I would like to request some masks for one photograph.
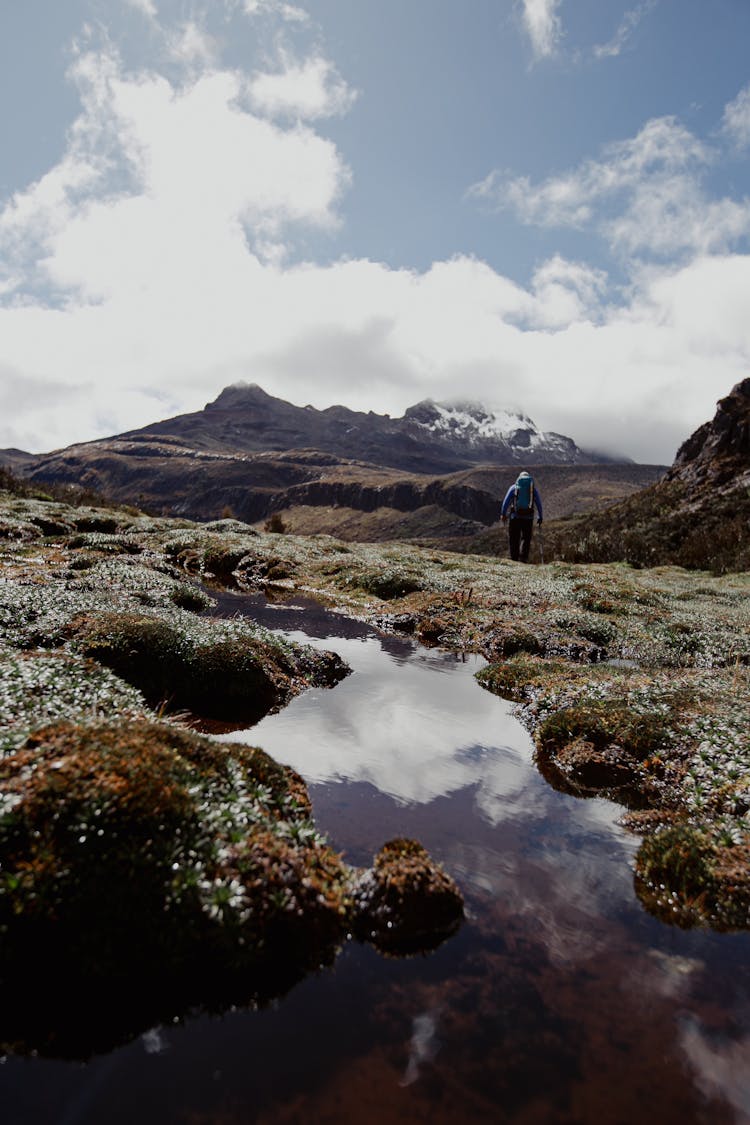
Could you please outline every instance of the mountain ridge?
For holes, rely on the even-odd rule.
[[[320,410],[310,405],[298,406],[269,394],[256,383],[237,383],[223,389],[203,410],[180,415],[117,435],[117,439],[140,439],[166,435],[180,437],[195,448],[248,452],[313,448],[342,457],[398,469],[436,474],[459,470],[484,460],[523,465],[532,455],[536,463],[578,463],[628,460],[584,452],[571,438],[553,432],[543,433],[527,415],[513,410],[491,411],[480,403],[462,401],[440,403],[428,398],[408,408],[402,417],[353,410],[338,403]]]
[[[170,515],[212,520],[229,513],[251,524],[277,513],[295,511],[295,517],[308,531],[337,529],[339,521],[334,513],[360,513],[347,519],[353,535],[382,537],[386,534],[412,538],[430,534],[469,537],[496,521],[501,497],[521,467],[563,473],[554,492],[561,498],[560,515],[578,508],[566,471],[574,469],[593,478],[584,490],[591,504],[618,498],[660,475],[664,467],[646,467],[604,459],[591,462],[570,437],[542,431],[521,411],[491,410],[479,403],[459,399],[447,404],[427,399],[409,408],[401,418],[354,411],[337,404],[320,411],[311,405],[299,407],[270,395],[256,384],[237,384],[226,388],[202,410],[172,417],[111,437],[78,444],[15,463],[22,475],[43,487],[46,482],[86,487],[116,500]],[[400,531],[398,513],[412,513]]]

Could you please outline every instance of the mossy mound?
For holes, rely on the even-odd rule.
[[[544,776],[559,788],[571,792],[594,792],[638,785],[644,802],[649,800],[649,781],[640,764],[653,757],[657,759],[668,737],[663,712],[636,712],[627,699],[608,698],[578,701],[551,714],[541,722],[535,733],[538,763]]]
[[[737,826],[729,823],[725,826],[679,824],[645,837],[637,855],[635,885],[639,897],[649,911],[661,919],[684,927],[705,926],[720,930],[747,929],[750,925],[750,831],[738,831]]]
[[[536,741],[540,749],[549,753],[555,753],[575,742],[583,741],[600,751],[615,745],[633,760],[641,761],[662,749],[666,734],[664,715],[658,711],[648,712],[635,711],[628,699],[610,698],[604,699],[580,700],[570,707],[560,709],[545,719],[536,731]]]
[[[198,613],[202,612],[211,607],[212,603],[211,597],[198,587],[185,583],[181,583],[174,588],[169,595],[172,602],[179,608]]]
[[[526,698],[539,689],[544,690],[559,689],[560,684],[591,677],[593,670],[574,665],[566,661],[545,659],[525,653],[519,653],[512,658],[499,663],[491,664],[479,672],[476,677],[479,683],[488,690],[504,698],[518,701]]]
[[[195,734],[158,723],[79,725],[62,721],[33,734],[19,750],[0,761],[4,814],[0,827],[1,882],[0,923],[14,948],[20,935],[36,949],[54,934],[55,957],[65,951],[83,959],[92,975],[110,976],[139,959],[145,968],[168,965],[174,971],[195,959],[195,942],[206,943],[219,916],[213,908],[236,879],[236,865],[229,861],[230,852],[283,821],[292,823],[308,816],[309,804],[301,778],[259,751],[236,745],[223,746]]]
[[[142,545],[134,539],[123,535],[118,535],[108,532],[88,531],[74,535],[67,540],[66,546],[71,550],[90,550],[99,552],[106,555],[133,555],[141,553],[144,549]]]
[[[395,839],[385,844],[375,857],[373,868],[363,878],[358,889],[358,915],[356,924],[358,936],[369,941],[383,953],[404,954],[428,950],[435,947],[458,928],[463,917],[463,899],[457,885],[415,840]]]
[[[382,600],[393,600],[424,589],[424,578],[419,576],[416,572],[411,572],[399,567],[388,567],[381,570],[367,571],[357,576],[355,580],[357,585],[366,592]]]
[[[172,1014],[205,1005],[220,1011],[229,1004],[263,1003],[285,992],[306,973],[331,962],[351,931],[386,951],[395,953],[432,948],[457,928],[462,916],[462,897],[452,880],[414,842],[398,840],[385,846],[365,876],[348,867],[313,828],[306,788],[300,776],[255,748],[217,742],[165,723],[137,721],[126,724],[60,722],[39,730],[0,762],[0,984],[4,996],[0,1043],[7,1049],[79,1056],[113,1046]]]
[[[347,673],[342,661],[330,653],[315,653],[284,646],[245,630],[233,634],[206,622],[206,630],[196,636],[159,617],[132,613],[88,615],[73,623],[80,652],[114,671],[117,675],[140,690],[152,705],[166,704],[173,708],[187,708],[206,717],[255,720],[291,697],[300,688],[302,677],[322,683],[335,683]]]
[[[537,635],[522,626],[514,624],[492,625],[484,634],[482,640],[482,649],[491,661],[511,656],[521,652],[525,653],[538,654],[543,651],[544,645]]]

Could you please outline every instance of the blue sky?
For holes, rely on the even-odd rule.
[[[748,371],[750,355],[750,5],[742,0],[312,0],[26,0],[0,9],[0,402],[0,445],[42,450],[108,434],[202,405],[232,381],[254,381],[290,401],[399,413],[420,398],[472,397],[491,405],[524,409],[543,427],[567,433],[584,446],[619,450],[643,461],[670,462],[678,445]]]

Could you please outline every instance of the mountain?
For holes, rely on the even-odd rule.
[[[256,384],[238,384],[227,388],[201,411],[171,418],[119,436],[123,439],[140,440],[169,436],[196,450],[219,452],[264,452],[311,448],[344,458],[407,471],[437,474],[454,471],[484,461],[522,465],[532,457],[536,464],[589,462],[603,459],[585,454],[571,439],[558,434],[541,432],[527,416],[512,412],[490,412],[478,403],[436,403],[429,399],[408,408],[402,418],[354,411],[336,404],[321,411],[311,406],[299,407],[270,395]]]
[[[546,532],[549,548],[559,557],[584,561],[607,561],[624,559],[636,565],[678,565],[721,572],[750,570],[750,378],[746,378],[718,403],[714,419],[701,425],[680,447],[674,463],[661,480],[613,507],[562,523]]]
[[[334,405],[324,410],[288,404],[252,384],[228,387],[202,410],[168,419],[114,437],[71,446],[21,463],[20,471],[32,481],[82,485],[115,499],[172,515],[211,520],[230,513],[247,522],[258,522],[274,512],[294,513],[293,527],[308,531],[337,531],[346,525],[352,538],[471,536],[497,519],[499,500],[521,466],[587,472],[608,478],[602,489],[609,499],[617,498],[650,481],[663,470],[613,462],[584,453],[568,436],[542,432],[524,413],[492,411],[475,402],[438,403],[428,399],[409,408],[400,419]],[[571,498],[557,510],[560,515],[582,506]],[[506,470],[494,473],[486,470],[503,465]]]

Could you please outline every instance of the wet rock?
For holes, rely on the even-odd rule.
[[[367,940],[383,952],[401,954],[416,952],[434,948],[457,929],[463,918],[463,898],[456,884],[415,840],[395,839],[383,845],[375,858],[373,868],[362,877],[356,896],[358,914],[355,919],[355,933],[362,940]]]

